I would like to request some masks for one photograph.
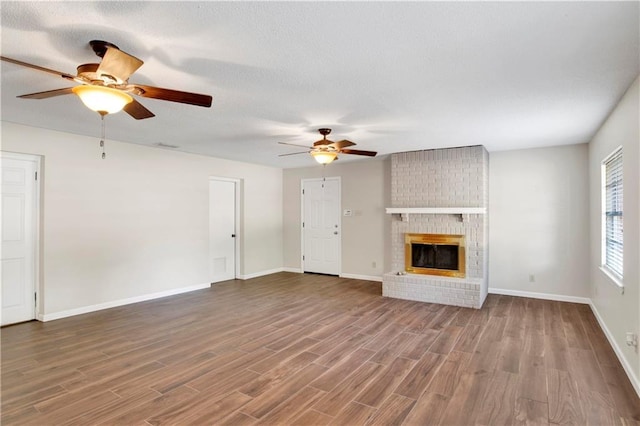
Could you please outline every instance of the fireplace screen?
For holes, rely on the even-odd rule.
[[[464,236],[460,235],[424,234],[405,234],[405,268],[407,272],[412,273],[457,277],[465,277],[465,263]]]

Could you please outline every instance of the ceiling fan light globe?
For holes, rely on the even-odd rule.
[[[123,91],[106,87],[91,85],[80,85],[71,89],[75,93],[88,108],[97,112],[111,114],[119,112],[129,103],[133,101],[133,98]]]
[[[337,157],[337,152],[327,151],[312,151],[311,154],[318,163],[323,165],[328,164],[335,160]]]

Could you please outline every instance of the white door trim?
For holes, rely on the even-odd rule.
[[[241,201],[243,194],[242,180],[243,179],[213,176],[209,176],[208,182],[215,181],[235,182],[235,229],[235,262],[234,275],[236,279],[241,278],[241,263],[242,261],[240,256],[241,250],[243,230],[242,227],[242,223],[240,220],[240,215]]]
[[[339,224],[338,261],[339,276],[342,272],[342,258],[341,254],[342,244],[342,232],[343,232],[341,220],[342,220],[342,214],[341,207],[342,209],[341,196],[342,188],[340,176],[335,176],[333,177],[313,178],[301,179],[300,190],[300,213],[301,211],[300,219],[300,234],[301,238],[300,243],[300,271],[304,274],[304,249],[305,247],[303,223],[305,218],[304,213],[304,201],[303,194],[305,182],[315,182],[329,180],[338,180],[338,204],[339,212],[338,216]]]
[[[41,239],[41,190],[43,178],[42,173],[42,156],[33,154],[27,154],[4,151],[0,151],[0,158],[14,159],[34,162],[37,175],[37,179],[34,194],[34,251],[34,290],[36,299],[34,313],[34,319],[41,321],[43,320],[44,304],[43,296],[44,292],[41,290],[43,283],[40,276],[41,268],[41,247],[40,243]]]

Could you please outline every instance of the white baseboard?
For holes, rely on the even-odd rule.
[[[151,300],[208,288],[212,285],[208,283],[168,290],[160,292],[149,294],[92,305],[53,313],[50,314],[38,315],[38,320],[45,322],[64,318],[102,310],[125,305]]]
[[[558,301],[577,303],[584,304],[589,304],[592,302],[589,298],[573,296],[544,293],[531,292],[516,290],[492,288],[490,287],[488,290],[489,294],[494,294],[533,298],[536,299],[540,299]]]
[[[238,279],[246,280],[276,273],[280,272],[303,273],[305,272],[299,268],[281,267],[283,268],[278,268],[261,272],[238,276]],[[343,278],[382,282],[382,277],[378,276],[374,276],[355,274],[339,274],[339,277]]]
[[[355,274],[350,274],[342,273],[344,274],[339,274],[339,277],[343,278],[370,281],[382,282],[382,277],[380,276],[374,276]]]
[[[285,269],[283,268],[276,268],[274,269],[248,274],[238,276],[238,279],[245,280],[264,276],[276,273],[285,271]]]
[[[597,309],[593,303],[590,303],[591,309],[605,335],[613,349],[618,359],[622,365],[631,383],[640,398],[640,381],[629,364],[628,360],[623,355],[623,353],[606,324],[600,315]]]

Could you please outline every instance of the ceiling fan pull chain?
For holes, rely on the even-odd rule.
[[[106,126],[104,118],[106,114],[100,114],[101,116],[101,125],[102,123],[101,130],[101,135],[100,146],[102,149],[102,153],[101,158],[104,159],[106,158],[105,147],[105,143],[106,135],[105,137],[106,131]]]

